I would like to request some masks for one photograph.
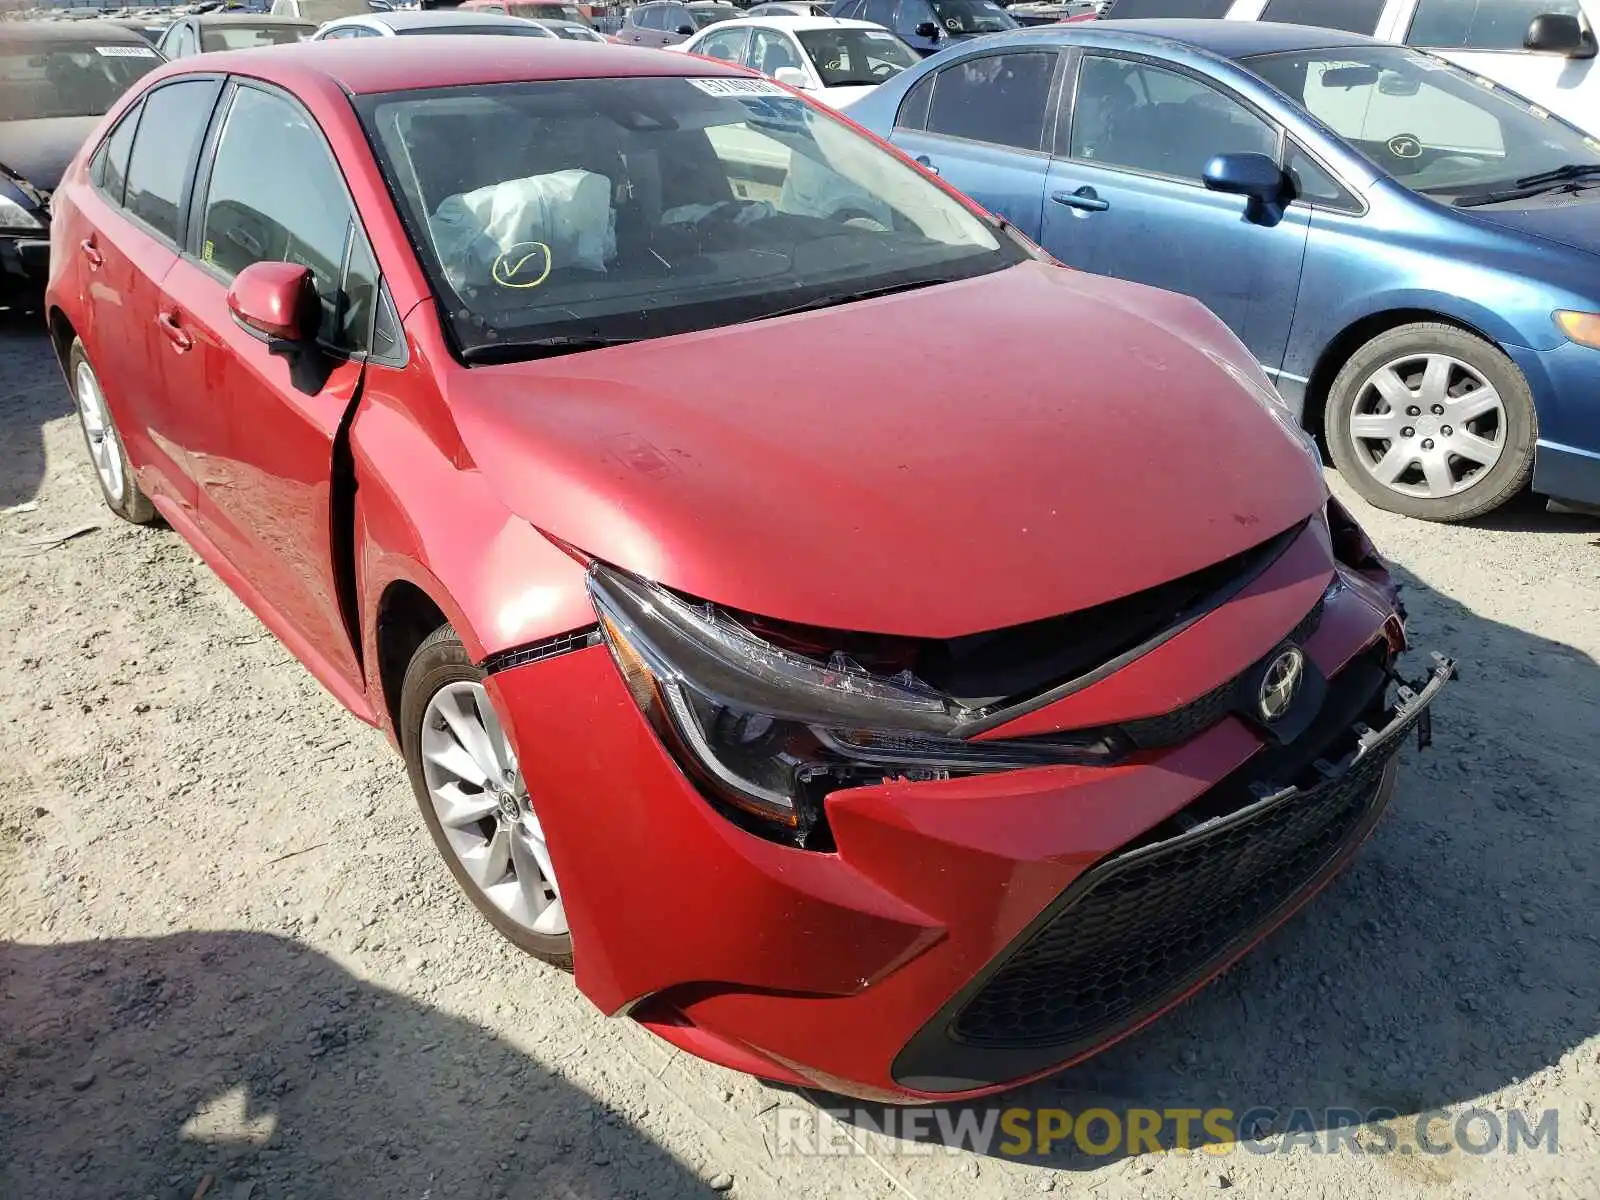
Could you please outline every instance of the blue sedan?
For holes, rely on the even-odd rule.
[[[1247,22],[1146,20],[1045,27],[992,36],[945,52],[901,74],[852,107],[849,114],[1075,267],[1193,295],[1231,326],[1355,489],[1378,506],[1429,520],[1460,521],[1491,511],[1530,484],[1541,495],[1579,506],[1600,505],[1600,143],[1493,83],[1416,50],[1322,29]],[[1168,380],[1176,420],[1182,421],[1183,380]]]

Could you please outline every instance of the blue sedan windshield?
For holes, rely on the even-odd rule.
[[[1566,168],[1600,167],[1600,143],[1543,110],[1479,77],[1427,54],[1398,47],[1346,47],[1250,57],[1243,65],[1316,116],[1387,175],[1414,191],[1464,200],[1516,188],[1531,177]]]

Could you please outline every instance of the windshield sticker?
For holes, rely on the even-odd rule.
[[[776,83],[763,79],[713,78],[689,78],[689,83],[706,94],[717,97],[739,97],[768,95],[788,97],[790,93]]]
[[[877,31],[867,30],[862,32],[862,35],[865,40],[876,41],[892,41],[897,40],[893,33],[886,31]]]
[[[527,241],[514,244],[495,259],[490,273],[495,282],[504,287],[518,289],[531,289],[539,287],[548,279],[553,265],[549,246],[539,241]]]
[[[113,46],[95,46],[96,53],[105,57],[140,58],[153,58],[157,56],[152,48],[132,45],[115,45]]]

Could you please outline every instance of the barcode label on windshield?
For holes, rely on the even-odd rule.
[[[99,55],[107,57],[142,58],[152,58],[156,56],[152,48],[128,45],[116,45],[114,46],[96,46],[95,50]]]
[[[722,97],[768,96],[766,95],[789,96],[788,92],[777,84],[764,79],[706,78],[691,78],[687,81],[707,95]]]

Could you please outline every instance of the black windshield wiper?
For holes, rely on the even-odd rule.
[[[1510,187],[1462,196],[1453,201],[1455,207],[1471,207],[1534,197],[1556,186],[1574,183],[1591,175],[1600,175],[1600,164],[1568,164],[1561,167],[1517,179]]]
[[[806,312],[858,301],[866,300],[954,282],[947,278],[932,278],[846,292],[828,293],[806,302],[797,305],[763,313],[750,319],[763,320]]]
[[[1515,187],[1520,188],[1538,187],[1545,184],[1575,180],[1591,175],[1600,174],[1600,163],[1571,163],[1549,170],[1537,173],[1515,180]]]
[[[579,336],[561,336],[509,341],[498,341],[467,347],[462,352],[462,357],[469,364],[488,364],[544,358],[596,349],[632,344],[644,339],[637,337],[610,337],[583,335]]]

